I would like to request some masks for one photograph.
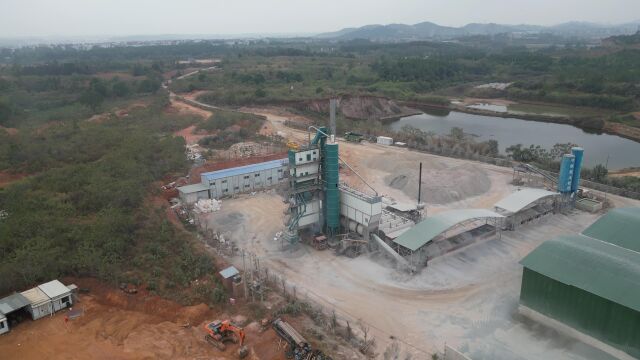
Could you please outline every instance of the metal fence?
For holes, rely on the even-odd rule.
[[[206,244],[221,257],[235,259],[242,264],[245,287],[245,294],[247,301],[254,302],[263,301],[269,291],[273,291],[287,299],[283,314],[290,314],[303,313],[309,316],[317,326],[328,332],[339,336],[370,358],[384,351],[387,339],[393,339],[404,346],[405,350],[411,352],[419,358],[431,358],[432,353],[424,348],[408,343],[352,314],[336,305],[329,302],[312,290],[303,288],[288,280],[286,275],[270,268],[261,257],[250,251],[236,246],[231,242],[220,243],[209,234],[209,241],[205,240]],[[385,340],[382,344],[382,350],[376,347],[376,341]],[[385,335],[383,339],[376,339],[372,333]],[[303,246],[299,244],[295,246]]]

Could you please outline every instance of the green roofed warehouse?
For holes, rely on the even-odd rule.
[[[638,252],[640,237],[636,235],[640,229],[640,208],[612,210],[584,231],[583,235],[562,236],[545,242],[533,251],[522,260],[523,272],[520,300],[520,312],[525,315],[581,340],[620,359],[640,358],[640,252]]]

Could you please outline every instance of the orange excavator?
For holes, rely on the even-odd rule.
[[[244,346],[245,334],[244,330],[234,324],[229,320],[216,320],[205,325],[204,327],[207,333],[205,336],[205,340],[223,352],[226,349],[225,342],[229,342],[238,343],[240,347],[239,346],[238,354],[240,359],[244,358],[248,353],[248,348]]]

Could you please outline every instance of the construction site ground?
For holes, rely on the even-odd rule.
[[[431,354],[442,349],[445,343],[470,355],[472,359],[536,359],[610,359],[607,355],[589,346],[558,334],[554,331],[521,318],[517,312],[522,270],[519,261],[542,242],[559,235],[579,233],[600,216],[579,211],[549,216],[488,241],[477,243],[433,260],[428,267],[413,276],[396,270],[379,254],[366,254],[354,259],[336,256],[330,251],[317,251],[303,243],[293,247],[283,247],[280,241],[274,239],[286,220],[286,204],[274,190],[223,201],[222,210],[203,216],[202,223],[233,241],[242,249],[258,255],[262,265],[283,276],[304,296],[354,322],[361,319],[369,325],[381,353],[393,339],[398,339],[404,349],[419,359],[430,358]],[[517,188],[510,184],[513,175],[511,169],[470,161],[454,159],[374,144],[356,144],[340,142],[340,155],[381,194],[402,202],[415,203],[418,163],[423,162],[423,190],[429,214],[450,209],[475,208],[488,208]],[[269,109],[253,110],[257,113],[266,115],[276,129],[287,134],[288,139],[305,142],[308,134],[282,126],[287,116]],[[348,169],[342,169],[340,178],[363,190],[368,190]],[[610,195],[614,206],[639,206],[640,202]],[[402,174],[406,175],[406,184],[400,186],[392,180]],[[241,257],[234,258],[236,266],[242,266]],[[438,191],[445,192],[446,196],[430,194]]]
[[[67,309],[52,316],[33,321],[25,320],[0,337],[0,357],[11,359],[195,359],[225,360],[237,358],[237,345],[227,342],[227,348],[223,353],[205,341],[203,325],[209,321],[222,318],[239,319],[237,314],[249,313],[245,308],[227,309],[225,313],[211,309],[206,305],[185,306],[142,292],[134,295],[125,293],[92,279],[74,279],[80,288],[90,289],[90,293],[80,296],[80,301],[73,305],[75,309],[82,309],[84,315],[66,322]],[[285,359],[284,352],[278,348],[279,338],[271,328],[262,332],[257,322],[251,322],[244,327],[247,334],[246,343],[250,349],[249,359],[260,360]]]

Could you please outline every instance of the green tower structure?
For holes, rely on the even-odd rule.
[[[324,216],[326,232],[330,237],[337,235],[340,227],[340,203],[339,180],[339,172],[338,143],[324,143],[322,148],[323,160],[322,167],[323,165],[324,195]]]

